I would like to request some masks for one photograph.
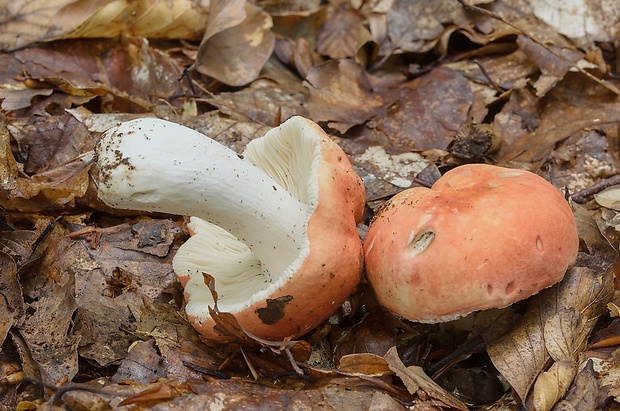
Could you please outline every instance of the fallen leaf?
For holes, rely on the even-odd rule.
[[[362,24],[365,18],[355,10],[346,2],[342,2],[337,6],[335,10],[325,23],[318,35],[317,42],[317,50],[320,54],[328,56],[334,59],[355,57],[358,47],[360,35],[360,31],[363,30]]]
[[[2,322],[0,322],[0,346],[3,344],[10,328],[15,325],[20,325],[25,313],[25,306],[21,286],[19,283],[17,273],[17,265],[14,259],[9,255],[0,250],[0,318],[2,318]]]
[[[422,151],[434,149],[445,149],[455,136],[460,127],[468,121],[468,114],[473,102],[473,93],[468,80],[459,72],[445,68],[438,68],[400,87],[399,96],[395,98],[389,107],[382,107],[380,113],[376,114],[357,140],[370,145],[380,144],[390,154],[397,154],[412,151]]]
[[[387,22],[389,42],[381,45],[381,54],[388,55],[398,52],[424,52],[430,50],[437,42],[444,29],[443,24],[453,21],[459,17],[463,10],[457,2],[440,0],[422,0],[414,2],[406,0],[396,0],[387,13]]]
[[[199,3],[188,0],[179,0],[172,2],[141,0],[136,1],[122,0],[95,2],[83,0],[63,0],[50,3],[43,0],[15,0],[6,5],[0,27],[0,50],[9,51],[24,47],[32,43],[67,38],[103,37],[112,38],[125,34],[156,38],[180,38],[193,39],[203,31],[207,18],[207,12]]]
[[[569,269],[563,281],[557,285],[542,292],[532,298],[524,316],[512,330],[487,346],[487,351],[494,365],[506,379],[522,400],[526,398],[539,373],[544,370],[547,363],[551,358],[547,350],[544,336],[545,326],[548,320],[557,313],[562,312],[570,313],[571,307],[583,316],[587,329],[583,331],[578,326],[579,333],[570,332],[556,342],[556,346],[571,347],[558,349],[561,358],[565,352],[581,346],[583,336],[582,332],[587,336],[597,319],[604,311],[607,303],[611,297],[613,283],[611,271],[600,273],[587,267],[583,263],[594,265],[590,257],[583,256],[573,268]],[[563,317],[557,317],[555,321],[564,322]]]
[[[584,350],[590,330],[584,317],[576,309],[572,308],[562,309],[550,316],[546,321],[544,325],[543,336],[546,350],[555,362],[568,361],[575,361],[579,352]]]
[[[17,328],[29,349],[29,353],[38,366],[40,375],[28,375],[39,379],[49,384],[53,384],[65,378],[71,380],[78,372],[78,354],[77,349],[79,341],[73,331],[72,325],[73,315],[77,306],[74,296],[75,277],[64,268],[69,265],[68,250],[73,246],[71,242],[64,238],[58,227],[53,227],[44,237],[39,248],[44,252],[39,265],[32,267],[28,282],[22,279],[25,299],[29,301],[24,322]]]
[[[410,394],[415,394],[421,391],[433,398],[454,409],[463,410],[468,410],[467,405],[442,388],[426,375],[421,367],[415,366],[405,367],[398,355],[396,347],[392,347],[384,357],[390,369],[402,380]]]
[[[314,67],[309,72],[304,84],[309,90],[309,95],[305,105],[309,115],[316,121],[327,121],[330,127],[334,128],[343,133],[353,126],[363,123],[380,112],[385,102],[381,95],[374,93],[367,75],[361,66],[352,60],[348,59],[332,60]]]
[[[120,402],[118,405],[122,406],[135,404],[140,405],[140,404],[144,405],[148,404],[150,405],[174,398],[184,394],[190,393],[191,391],[190,387],[184,384],[172,381],[158,384],[154,387],[148,389],[133,395]]]
[[[535,16],[544,21],[560,33],[569,37],[583,40],[592,43],[596,41],[613,41],[620,33],[618,29],[620,22],[620,4],[613,0],[594,1],[590,0],[571,0],[563,2],[550,2],[543,0],[529,0]]]
[[[597,397],[600,386],[593,368],[593,362],[589,359],[586,364],[578,373],[571,388],[564,398],[555,405],[553,409],[559,411],[567,411],[590,410],[597,408]]]
[[[199,72],[212,77],[226,84],[236,86],[243,86],[256,79],[273,50],[275,42],[275,36],[270,30],[273,24],[270,15],[264,12],[256,6],[243,0],[221,0],[212,2],[210,10],[210,19],[196,57],[195,67]]]
[[[338,366],[338,370],[355,375],[372,376],[381,376],[388,375],[392,373],[388,364],[384,358],[374,354],[366,353],[359,353],[355,354],[349,354],[341,357]]]
[[[550,368],[539,375],[534,385],[532,394],[534,407],[536,411],[548,411],[564,396],[571,384],[577,372],[577,364],[571,360],[566,360],[553,363]]]

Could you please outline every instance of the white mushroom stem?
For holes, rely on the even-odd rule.
[[[235,152],[194,130],[160,119],[140,119],[126,122],[104,134],[97,149],[100,178],[98,196],[106,204],[115,208],[196,216],[223,228],[245,243],[262,263],[267,272],[279,276],[297,259],[305,237],[307,218],[307,205],[296,198],[267,174]]]

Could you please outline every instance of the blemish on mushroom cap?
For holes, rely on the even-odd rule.
[[[367,275],[381,303],[389,309],[406,318],[422,322],[436,322],[450,320],[476,310],[505,306],[531,295],[559,281],[576,256],[578,245],[576,226],[572,212],[560,192],[539,176],[522,170],[511,170],[485,165],[470,165],[459,167],[445,174],[431,189],[417,188],[403,191],[380,208],[367,232],[365,248]],[[414,240],[418,240],[425,227],[432,227],[434,234],[430,246],[424,247],[421,253],[412,241],[411,232],[415,232]],[[499,179],[498,174],[508,177],[498,185],[488,183]],[[510,293],[505,290],[520,290]]]

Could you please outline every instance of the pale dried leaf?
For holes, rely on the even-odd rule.
[[[197,2],[190,0],[179,0],[174,2],[146,0],[108,0],[104,1],[82,0],[64,0],[51,2],[44,0],[18,0],[9,2],[4,8],[0,25],[0,49],[7,52],[37,42],[69,38],[101,37],[112,38],[125,34],[154,38],[176,38],[195,39],[204,29],[208,16],[206,10]]]
[[[607,188],[598,193],[594,194],[594,197],[597,203],[602,206],[608,208],[618,211],[620,211],[620,185],[616,185]]]
[[[422,391],[431,397],[454,409],[463,410],[468,410],[467,405],[435,383],[430,377],[428,377],[421,367],[415,366],[406,367],[402,362],[399,357],[396,347],[391,347],[384,357],[390,369],[402,380],[410,394],[415,394],[419,391]]]
[[[563,309],[555,313],[545,322],[544,329],[544,336],[545,346],[549,354],[555,362],[566,361],[575,361],[578,353],[583,351],[589,332],[585,318],[578,311],[573,308]]]
[[[533,388],[533,398],[534,408],[538,411],[549,411],[557,401],[561,399],[567,391],[571,384],[577,372],[577,364],[573,361],[562,361],[553,363],[549,369],[538,376]]]
[[[560,33],[572,38],[582,39],[589,42],[600,41],[614,41],[620,33],[620,3],[615,0],[567,0],[559,2],[551,0],[528,0],[536,17],[546,22]]]

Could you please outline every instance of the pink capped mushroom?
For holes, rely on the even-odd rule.
[[[366,273],[380,303],[393,312],[409,320],[430,323],[449,321],[479,310],[504,307],[526,298],[560,281],[568,268],[576,259],[579,241],[573,213],[560,192],[543,178],[530,172],[487,165],[473,164],[458,167],[448,172],[429,189],[420,187],[403,191],[381,206],[369,227],[364,245]]]
[[[232,313],[247,331],[261,338],[275,340],[298,337],[321,323],[341,305],[358,284],[363,266],[363,254],[357,226],[364,209],[365,189],[344,152],[313,122],[301,117],[293,117],[261,138],[252,141],[240,155],[194,130],[163,120],[148,118],[126,122],[104,134],[96,150],[100,177],[98,197],[110,207],[192,216],[189,226],[193,234],[174,256],[173,268],[184,288],[187,303],[185,309],[191,323],[206,339],[222,341],[230,338],[216,331],[208,310],[214,303],[211,292],[205,284],[203,272],[214,277],[220,311]]]

